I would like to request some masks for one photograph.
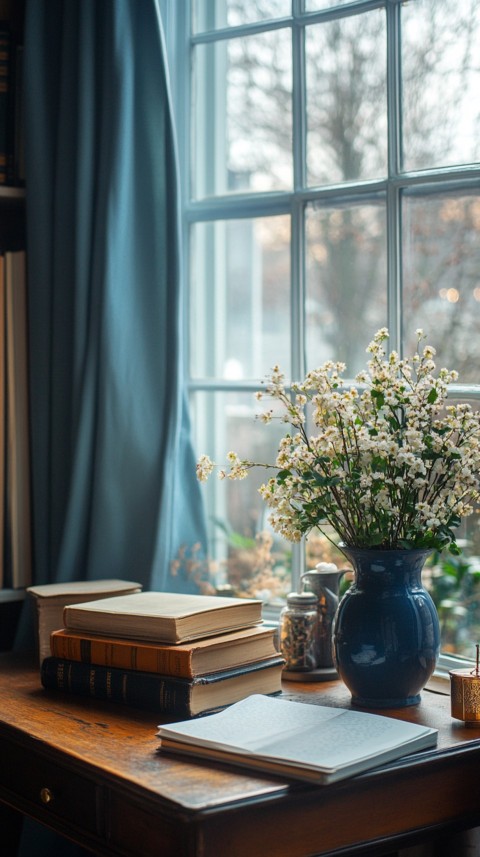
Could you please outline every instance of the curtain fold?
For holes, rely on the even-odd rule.
[[[155,0],[27,0],[25,43],[27,221],[30,333],[32,454],[35,578],[37,583],[112,576],[138,580],[148,589],[195,588],[191,579],[170,575],[169,564],[183,545],[206,544],[205,526],[191,443],[181,360],[182,303],[178,219],[178,177],[161,25]]]
[[[115,577],[138,580],[147,589],[171,590],[196,589],[190,576],[170,573],[170,563],[184,546],[206,546],[205,525],[191,442],[181,357],[182,274],[180,270],[177,167],[161,24],[155,0],[26,0],[25,95],[30,374],[34,579],[36,583]],[[26,819],[18,857],[51,854],[80,857],[85,851]],[[27,600],[15,646],[20,649],[34,639],[31,606]]]

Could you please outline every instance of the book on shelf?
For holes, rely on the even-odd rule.
[[[254,694],[223,711],[190,723],[179,722],[159,726],[160,750],[234,764],[251,769],[321,784],[327,784],[368,770],[417,751],[433,747],[437,741],[437,730],[424,726],[377,714],[268,697],[261,694]]]
[[[0,21],[0,185],[6,184],[7,180],[9,154],[9,129],[11,96],[11,70],[12,40],[10,28],[8,22],[4,21]]]
[[[64,611],[64,628],[85,631],[106,636],[115,636],[133,639],[177,644],[261,623],[262,604],[261,600],[191,594],[148,591],[118,598],[113,597],[96,603],[80,604],[66,607]]]
[[[111,667],[189,678],[239,666],[278,655],[274,640],[275,629],[259,626],[255,626],[182,644],[171,644],[151,643],[120,638],[90,635],[65,629],[54,631],[50,640],[51,654],[56,657]]]
[[[11,92],[9,108],[9,117],[8,121],[9,129],[7,167],[7,184],[16,186],[25,184],[25,144],[24,121],[24,78],[23,74],[24,58],[24,48],[22,44],[14,43],[12,51],[11,68]]]
[[[7,18],[2,17],[2,11],[0,6],[0,185],[14,185],[23,184],[25,180],[23,157],[24,134],[23,107],[24,88],[23,79],[23,46],[20,40],[19,21],[12,19],[11,15]]]
[[[30,452],[28,390],[29,380],[28,370],[26,260],[25,251],[5,252],[6,347],[7,431],[7,467],[6,472],[7,522],[6,526],[10,584],[14,588],[23,588],[31,582],[32,551],[30,482]]]
[[[5,331],[6,310],[5,291],[5,260],[4,255],[0,253],[0,329],[2,333],[0,352],[0,467],[0,588],[5,585],[5,535],[6,494],[5,490],[6,478],[6,398],[6,366]]]
[[[41,668],[41,681],[45,689],[62,691],[75,695],[120,703],[154,711],[161,716],[170,717],[190,718],[225,707],[253,693],[279,693],[281,689],[281,675],[285,660],[278,656],[231,669],[189,679],[130,670],[112,668],[58,658],[51,656],[43,660]]]
[[[50,636],[53,631],[63,628],[63,612],[66,605],[106,598],[113,595],[124,596],[141,590],[141,584],[137,582],[115,579],[102,579],[104,580],[77,581],[52,584],[43,584],[28,587],[26,591],[35,602],[35,619],[37,630],[38,652],[40,662],[51,654],[50,645]]]

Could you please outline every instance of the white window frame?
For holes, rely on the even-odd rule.
[[[305,235],[304,210],[307,202],[334,203],[386,199],[387,249],[387,324],[390,334],[390,347],[401,352],[402,312],[402,241],[401,198],[404,190],[420,192],[470,190],[479,187],[480,164],[465,165],[406,172],[401,170],[400,61],[400,11],[402,0],[355,0],[337,7],[304,14],[302,0],[292,0],[292,14],[286,18],[212,30],[191,35],[191,13],[189,0],[160,0],[166,21],[170,56],[174,58],[174,89],[181,177],[183,246],[183,268],[186,275],[189,270],[189,234],[192,224],[211,221],[285,214],[291,216],[291,363],[292,377],[302,378],[306,371],[305,325],[302,310],[306,293],[304,259]],[[293,187],[292,191],[239,193],[194,200],[190,198],[188,175],[191,161],[190,58],[191,47],[237,36],[253,35],[281,27],[289,28],[292,36],[293,80]],[[346,182],[340,185],[312,188],[306,186],[306,103],[304,63],[304,26],[382,8],[386,11],[387,46],[388,175],[383,179]],[[206,391],[256,392],[260,381],[248,382],[189,378],[188,383],[189,392]],[[303,547],[295,544],[292,576],[294,586],[303,568]],[[451,393],[480,400],[480,386],[455,386]],[[188,342],[188,300],[185,315],[186,366],[189,365]],[[447,668],[455,667],[460,661],[449,655],[444,660]],[[209,0],[213,8],[216,2],[225,5],[224,0]]]

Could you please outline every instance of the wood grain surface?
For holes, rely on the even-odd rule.
[[[31,657],[1,655],[0,660],[0,753],[0,799],[79,841],[100,855],[183,857],[267,857],[306,857],[311,855],[384,854],[401,843],[422,841],[426,836],[473,825],[478,813],[477,773],[480,763],[480,730],[468,728],[450,717],[450,697],[425,691],[419,706],[380,713],[435,727],[439,732],[438,747],[326,787],[290,782],[280,777],[258,776],[229,766],[178,758],[158,752],[157,726],[161,721],[159,715],[108,702],[78,698],[59,691],[46,691],[41,687],[38,666]],[[350,694],[340,681],[317,683],[284,682],[283,698],[338,707],[350,707]],[[50,805],[42,805],[46,787],[56,796]],[[138,851],[139,831],[143,831],[142,850]]]

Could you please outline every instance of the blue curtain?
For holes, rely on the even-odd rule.
[[[170,575],[170,563],[183,545],[207,544],[201,498],[195,475],[181,365],[181,277],[178,240],[177,172],[164,44],[155,0],[27,0],[25,48],[27,210],[31,368],[31,408],[35,577],[36,583],[114,577],[138,580],[147,588],[167,590],[196,589],[191,578]]]
[[[178,183],[164,44],[155,0],[27,0],[25,39],[25,99],[30,348],[34,570],[36,583],[114,577],[138,580],[148,589],[176,590],[197,588],[188,575],[170,575],[170,564],[182,546],[206,545],[205,527],[191,444],[181,362],[182,286],[178,240]],[[24,856],[79,854],[83,851],[27,821],[18,853]],[[20,640],[28,633],[25,615]]]

